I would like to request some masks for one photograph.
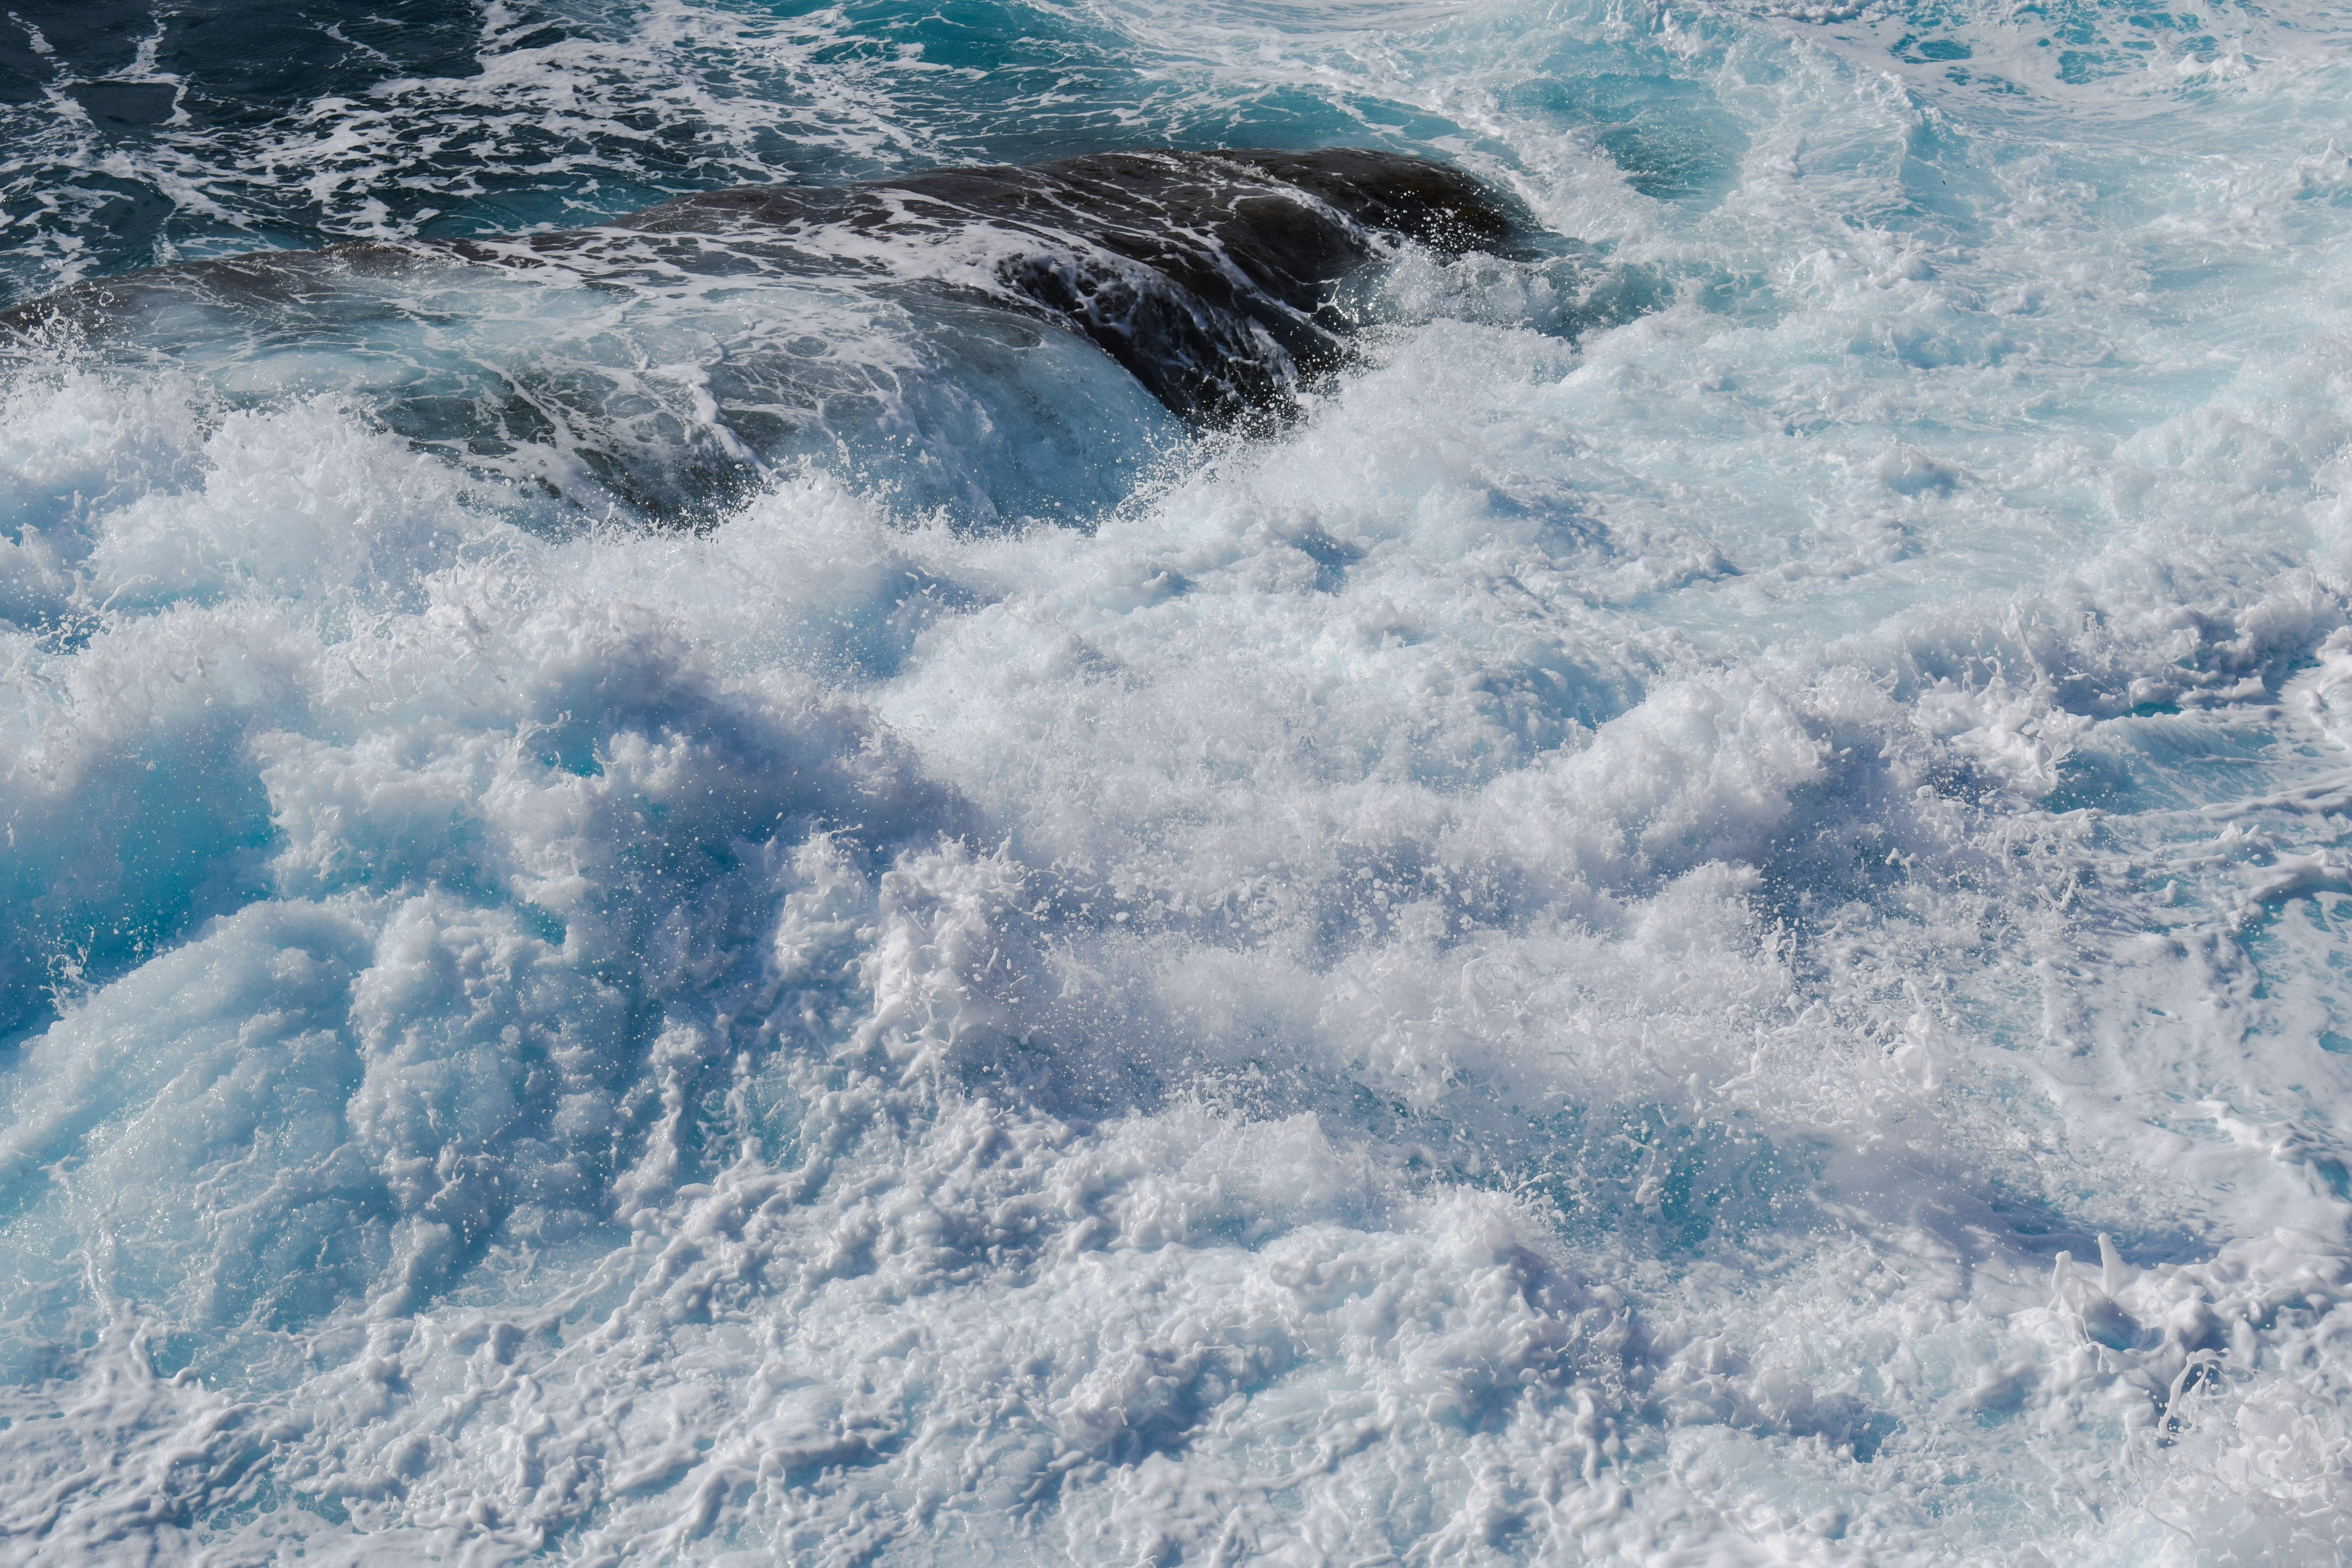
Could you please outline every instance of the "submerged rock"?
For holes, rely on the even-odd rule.
[[[956,170],[826,190],[746,188],[688,196],[621,220],[619,228],[684,239],[782,235],[819,253],[888,267],[945,263],[935,275],[1043,313],[1081,332],[1120,363],[1172,411],[1195,423],[1220,426],[1286,404],[1297,374],[1328,368],[1341,357],[1345,324],[1328,306],[1332,285],[1407,237],[1452,253],[1507,244],[1514,226],[1507,207],[1466,174],[1423,159],[1340,148],[1305,153],[1265,152],[1108,153],[1032,166]],[[610,245],[594,234],[558,244]]]
[[[360,243],[190,263],[88,284],[0,313],[0,325],[26,334],[64,322],[101,332],[109,318],[148,317],[180,301],[200,311],[267,312],[279,339],[317,311],[331,314],[344,284],[461,264],[509,268],[557,268],[604,286],[661,289],[679,279],[766,274],[877,278],[918,284],[1056,322],[1097,344],[1171,411],[1196,426],[1218,428],[1282,418],[1300,379],[1340,363],[1348,323],[1331,303],[1339,280],[1412,240],[1450,253],[1507,247],[1517,225],[1507,203],[1460,170],[1420,158],[1360,149],[1107,153],[1028,166],[955,169],[836,187],[744,187],[684,196],[593,228],[485,239]]]

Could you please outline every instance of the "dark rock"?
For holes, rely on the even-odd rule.
[[[60,322],[94,323],[125,302],[164,292],[229,307],[315,304],[332,293],[338,278],[449,264],[562,268],[618,287],[677,274],[863,273],[932,286],[1059,323],[1097,343],[1178,416],[1212,428],[1280,420],[1301,377],[1329,371],[1345,358],[1347,321],[1331,304],[1336,287],[1348,275],[1416,241],[1450,253],[1508,247],[1517,225],[1510,207],[1471,177],[1444,164],[1393,153],[1339,148],[1315,152],[1110,153],[1024,167],[954,169],[838,187],[746,187],[688,195],[593,228],[485,239],[356,244],[187,264],[81,286],[0,313],[0,327],[29,333]]]

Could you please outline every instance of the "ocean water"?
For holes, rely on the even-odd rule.
[[[0,1556],[22,1563],[2336,1564],[2352,1554],[2352,20],[2325,0],[21,0],[0,18],[0,305],[79,302],[0,330]],[[1466,170],[1518,215],[1509,245],[1380,245],[1327,302],[1349,345],[1255,422],[1186,422],[1085,334],[990,295],[986,226],[798,260],[615,271],[461,261],[454,241],[590,228],[680,195],[1164,149],[1370,147]],[[410,260],[238,292],[221,258],[359,243]]]

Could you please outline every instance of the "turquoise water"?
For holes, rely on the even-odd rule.
[[[0,1554],[35,1563],[2336,1563],[2346,1553],[2352,1293],[2352,565],[2344,489],[2352,419],[2352,30],[2328,7],[1397,4],[1390,5],[576,5],[17,9],[0,26],[0,304],[110,293],[79,331],[8,339],[0,401]],[[1502,253],[1391,246],[1333,288],[1351,355],[1262,427],[1191,427],[1085,336],[990,294],[991,232],[630,279],[449,259],[248,297],[128,275],[255,251],[580,229],[698,190],[892,181],[945,166],[1233,146],[1383,148],[1468,170],[1524,217]]]

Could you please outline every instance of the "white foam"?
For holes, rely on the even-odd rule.
[[[959,534],[824,470],[783,474],[704,535],[513,528],[514,495],[416,454],[333,400],[228,410],[162,373],[26,371],[0,417],[8,499],[5,961],[22,1033],[6,1079],[2,1527],[17,1559],[408,1562],[430,1554],[609,1562],[971,1558],[1944,1563],[2333,1562],[2342,1552],[2348,1107],[2340,728],[2344,300],[2327,290],[2343,212],[2308,189],[2326,63],[2141,103],[2127,132],[2019,102],[1976,119],[1778,20],[1480,11],[1331,16],[1157,11],[1120,21],[1194,63],[1203,103],[1244,77],[1455,112],[1539,209],[1680,291],[1662,310],[1568,342],[1570,273],[1487,260],[1391,279],[1369,359],[1280,438],[1195,450],[1084,529]],[[1639,195],[1601,142],[1507,89],[1598,64],[1700,81],[1745,140],[1728,188],[1677,205]]]

